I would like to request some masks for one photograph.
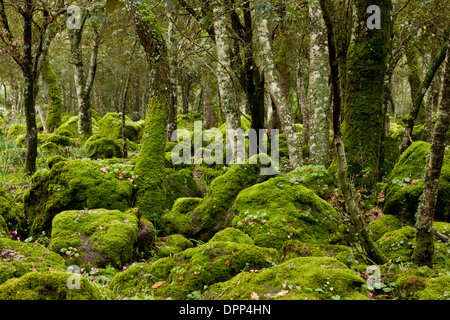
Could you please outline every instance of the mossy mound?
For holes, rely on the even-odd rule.
[[[415,242],[416,229],[412,227],[407,226],[400,229],[388,232],[383,235],[379,240],[380,248],[387,257],[391,259],[395,262],[405,262],[410,261],[412,256]]]
[[[45,142],[47,143],[43,143],[40,148],[42,151],[44,155],[44,156],[49,157],[61,154],[63,149],[58,145],[52,142]]]
[[[44,141],[51,142],[59,146],[63,146],[61,147],[68,146],[75,146],[76,144],[74,139],[63,135],[61,135],[54,133],[55,134],[50,134],[45,137],[44,140]]]
[[[334,178],[328,170],[322,165],[308,165],[299,167],[288,173],[286,177],[290,178],[292,182],[298,182],[303,184],[307,187],[315,192],[319,196],[322,198],[327,198],[331,196],[337,186]]]
[[[167,186],[166,187],[166,198],[165,209],[170,210],[173,206],[176,200],[180,198],[198,198],[202,196],[202,193],[199,187],[194,180],[192,172],[190,169],[183,169],[177,170],[166,168],[165,170]]]
[[[59,162],[63,161],[67,161],[67,158],[64,157],[60,155],[56,155],[47,159],[47,164],[50,170],[53,166]]]
[[[313,300],[318,299],[322,300],[341,299],[364,300],[369,299],[369,294],[365,286],[365,282],[356,272],[349,269],[342,263],[334,258],[326,257],[298,257],[271,268],[267,268],[254,272],[248,271],[242,272],[228,281],[215,284],[208,288],[202,299],[209,300],[221,299],[226,300],[249,300],[253,299],[266,300]]]
[[[117,143],[115,139],[109,138],[104,137],[98,134],[92,136],[86,141],[84,146],[86,149],[88,157],[92,159],[104,159],[118,157],[122,157],[122,152],[120,147]]]
[[[166,240],[162,245],[158,246],[158,251],[157,256],[161,258],[164,257],[170,256],[183,251],[186,249],[191,248],[193,247],[193,243],[182,235],[180,234],[174,234],[169,236],[168,236]]]
[[[66,259],[70,259],[70,263],[85,267],[104,267],[110,264],[114,267],[119,268],[130,261],[134,244],[137,239],[138,225],[138,221],[136,216],[132,214],[127,214],[117,210],[95,209],[97,210],[74,210],[62,212],[55,216],[52,223],[52,229],[51,248],[54,252],[61,253]]]
[[[418,300],[450,300],[450,276],[446,275],[432,279],[426,281],[424,285],[424,289],[420,291],[417,295]]]
[[[229,227],[216,233],[211,239],[210,242],[219,241],[229,242],[233,242],[243,244],[247,244],[254,245],[254,241],[246,234],[240,230],[233,228]]]
[[[8,129],[6,137],[7,139],[14,140],[20,135],[25,135],[26,130],[26,126],[22,124],[12,124]]]
[[[377,219],[370,222],[369,225],[369,232],[371,236],[373,241],[377,241],[387,232],[400,229],[402,225],[399,219],[396,217],[392,215],[383,215]]]
[[[194,197],[183,197],[176,199],[172,207],[171,211],[176,212],[183,214],[188,214],[194,210],[199,204],[202,200],[202,198]]]
[[[51,170],[42,170],[35,173],[31,180],[31,187],[24,193],[24,207],[30,228],[30,234],[33,236],[39,235],[42,231],[48,232],[51,228],[51,222],[54,216],[59,213],[66,210],[97,209],[95,208],[116,209],[124,212],[129,206],[132,200],[133,186],[130,181],[118,181],[115,174],[95,169],[95,164],[89,161],[77,160],[71,161],[62,161],[55,164]]]
[[[54,134],[60,135],[72,138],[77,138],[78,136],[78,116],[72,116],[68,118],[55,130]]]
[[[0,215],[0,238],[7,238],[9,235],[9,230],[5,221],[3,217],[3,216]]]
[[[100,300],[100,295],[96,286],[83,277],[79,275],[80,285],[80,289],[69,289],[67,283],[71,274],[66,272],[47,271],[49,272],[31,272],[19,278],[11,279],[0,285],[0,300]]]
[[[408,225],[415,225],[415,217],[424,186],[424,180],[428,157],[430,153],[430,144],[420,141],[413,143],[400,157],[387,179],[385,189],[385,199],[383,212],[386,214],[392,214],[399,218],[402,223]],[[439,183],[439,188],[435,212],[435,219],[439,221],[445,221],[450,222],[450,153],[446,152],[441,172]]]
[[[43,246],[37,243],[28,243],[4,238],[0,238],[0,284],[11,278],[17,278],[27,273],[34,271],[44,272],[42,271],[56,270],[65,271],[65,262],[62,257]]]
[[[174,234],[181,234],[186,237],[190,237],[192,233],[193,224],[191,219],[187,215],[176,212],[169,211],[163,214],[158,221],[157,225],[159,230],[158,236],[166,236]]]
[[[207,241],[218,231],[230,226],[234,215],[232,208],[233,203],[240,192],[244,189],[249,187],[258,182],[260,178],[260,168],[258,165],[246,164],[238,164],[232,166],[223,174],[214,179],[207,194],[203,200],[194,210],[189,216],[193,221],[194,230],[193,235],[197,238],[203,241]]]
[[[122,122],[121,113],[107,113],[98,123],[98,133],[103,136],[107,138],[113,139],[117,139],[122,138]],[[126,115],[125,120],[126,135],[128,139],[134,142],[139,142],[140,131],[142,128],[142,124],[135,123]]]
[[[324,200],[319,197],[311,190],[300,184],[283,177],[277,177],[243,190],[239,194],[234,205],[236,216],[232,222],[232,226],[245,232],[254,240],[256,245],[275,248],[281,250],[285,242],[290,239],[314,243],[337,243],[343,241],[343,236],[339,229],[341,222],[340,215]]]
[[[23,215],[23,211],[16,201],[14,199],[12,195],[8,192],[6,188],[0,187],[0,214],[3,218],[9,231],[17,231],[20,233],[25,227],[26,223]]]
[[[306,243],[295,240],[288,240],[284,245],[282,250],[284,259],[286,261],[293,258],[298,257],[330,257],[335,258],[344,264],[349,266],[350,262],[354,259],[353,253],[349,247],[342,245],[322,244]]]

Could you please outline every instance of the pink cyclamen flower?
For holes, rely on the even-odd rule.
[[[374,297],[373,296],[373,292],[370,292],[370,298]]]
[[[123,270],[126,270],[126,266],[123,266]]]
[[[15,231],[11,232],[15,235],[17,235],[17,231]]]
[[[17,240],[20,241],[20,237],[17,237]]]

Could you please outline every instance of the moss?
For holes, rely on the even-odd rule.
[[[193,243],[182,235],[180,234],[173,234],[166,238],[168,239],[159,247],[159,250],[157,254],[157,256],[161,258],[162,257],[170,256],[183,251],[186,249],[191,248],[193,247]]]
[[[44,246],[37,243],[29,243],[2,238],[0,238],[0,284],[11,278],[17,278],[27,273],[34,271],[44,272],[42,271],[57,270],[63,271],[66,269],[64,259]]]
[[[0,299],[3,300],[96,300],[100,299],[99,291],[97,289],[95,285],[90,282],[84,277],[80,276],[80,289],[69,289],[67,285],[68,279],[72,274],[64,272],[48,271],[50,272],[31,272],[19,278],[9,280],[0,286]]]
[[[433,228],[437,231],[443,234],[444,236],[449,237],[450,237],[450,223],[434,221],[433,224]]]
[[[297,181],[304,184],[307,187],[312,190],[318,195],[322,198],[327,198],[331,196],[337,186],[334,178],[326,168],[322,165],[308,165],[299,167],[288,173],[287,176],[289,178],[293,181]]]
[[[249,235],[257,245],[276,248],[281,250],[285,242],[290,239],[315,243],[335,243],[343,241],[339,228],[340,223],[340,216],[329,204],[303,185],[293,182],[286,178],[276,177],[241,191],[236,199],[234,209],[236,216],[232,222],[233,227],[240,229]]]
[[[46,141],[55,143],[56,145],[61,146],[75,146],[76,144],[73,138],[68,137],[66,136],[55,134],[50,134],[46,139]]]
[[[102,159],[118,157],[122,157],[122,152],[120,147],[117,143],[115,139],[102,137],[101,135],[97,134],[98,135],[93,135],[85,142],[85,146],[87,153],[88,157],[92,159]]]
[[[141,259],[146,259],[150,257],[155,246],[156,238],[156,231],[152,223],[144,219],[141,219],[139,224],[137,238],[137,242],[135,246],[137,252],[137,256],[132,258]],[[129,213],[133,212],[132,210],[128,210],[124,213]]]
[[[450,297],[450,275],[438,277],[437,278],[429,280],[425,283],[425,287],[418,295],[418,300],[448,300]]]
[[[77,138],[78,136],[78,116],[71,116],[73,117],[69,117],[66,121],[64,121],[58,129],[56,129],[54,133],[59,135],[66,136],[72,138]]]
[[[380,248],[384,254],[395,262],[405,262],[410,261],[412,256],[415,243],[415,239],[416,229],[412,227],[407,226],[400,229],[388,232],[383,235],[379,240]]]
[[[373,241],[377,241],[387,232],[399,229],[403,226],[402,225],[399,219],[392,215],[384,215],[369,223],[369,229],[370,237],[371,235]]]
[[[419,290],[423,289],[425,282],[429,279],[414,275],[406,275],[398,278],[396,282],[395,289],[396,296],[397,296],[402,300],[415,300],[415,296]]]
[[[0,215],[0,238],[7,238],[9,235],[10,234],[6,223],[3,217],[3,216]]]
[[[67,158],[64,157],[60,155],[56,155],[47,159],[47,164],[50,170],[56,164],[62,161],[67,161]]]
[[[423,192],[425,174],[429,153],[430,155],[430,144],[420,141],[413,143],[400,157],[387,179],[384,191],[386,196],[383,210],[385,214],[391,214],[397,216],[403,224],[411,225],[415,225],[415,217],[421,196]],[[441,171],[435,214],[435,219],[439,221],[450,221],[450,155],[446,153]]]
[[[190,218],[184,214],[176,212],[168,212],[161,216],[157,225],[160,232],[159,233],[160,236],[165,236],[173,234],[181,234],[187,237],[191,236],[192,232],[192,222]]]
[[[34,236],[39,235],[43,230],[48,232],[51,228],[51,221],[55,215],[65,210],[88,209],[94,209],[98,208],[113,209],[124,211],[128,208],[132,200],[133,192],[133,187],[130,181],[119,181],[115,173],[106,173],[96,169],[94,163],[90,161],[76,160],[71,161],[64,161],[56,163],[51,170],[44,170],[38,171],[32,176],[30,188],[24,193],[24,207],[30,230],[30,234]]]
[[[233,242],[243,244],[248,244],[253,245],[254,241],[246,234],[240,230],[233,228],[229,227],[216,233],[211,239],[210,242],[218,241]]]
[[[100,119],[98,123],[98,133],[103,136],[110,139],[117,139],[122,138],[122,117],[121,113],[108,113]],[[125,120],[126,135],[128,139],[134,142],[138,142],[139,141],[141,126],[133,121],[126,115]]]
[[[260,169],[258,165],[246,164],[238,164],[230,167],[224,174],[219,176],[212,181],[209,191],[201,203],[194,210],[189,216],[193,220],[195,237],[204,241],[208,240],[218,231],[230,226],[234,215],[231,209],[233,203],[240,191],[251,186],[257,182],[260,176]]]
[[[8,129],[6,138],[11,140],[15,140],[19,135],[25,135],[26,130],[26,126],[22,124],[12,124]]]
[[[248,300],[257,298],[261,300],[313,300],[317,299],[324,300],[329,300],[333,298],[342,299],[365,300],[369,299],[369,294],[365,286],[365,282],[356,272],[346,268],[344,264],[334,258],[326,257],[298,257],[285,262],[275,267],[262,269],[257,272],[246,271],[240,273],[228,281],[212,285],[202,297],[203,299]]]
[[[22,232],[22,230],[26,229],[26,225],[25,220],[23,216],[23,211],[13,197],[7,190],[6,188],[0,187],[0,216],[2,216],[5,222],[7,227],[11,232],[14,231]]]
[[[82,266],[104,267],[109,264],[116,268],[120,268],[126,263],[130,261],[134,243],[137,239],[138,223],[136,215],[123,213],[117,210],[95,209],[97,210],[74,210],[62,212],[55,216],[52,223],[52,228],[51,249],[55,252],[63,254],[66,258],[71,260],[71,264]],[[75,248],[78,256],[68,248]],[[69,254],[63,253],[69,249]]]
[[[46,60],[42,73],[42,78],[47,86],[47,90],[50,97],[50,105],[48,109],[47,116],[45,121],[50,132],[52,132],[61,125],[62,111],[63,108],[62,103],[57,77],[50,64],[49,60]]]
[[[182,214],[188,214],[197,207],[202,200],[202,198],[192,197],[183,197],[176,199],[172,207],[171,211],[176,212],[178,212]]]
[[[165,209],[170,210],[173,206],[176,200],[180,198],[196,198],[201,197],[202,193],[199,187],[194,180],[192,171],[189,169],[183,169],[177,170],[165,168],[165,172],[167,185],[166,190],[166,196]]]
[[[137,186],[136,201],[136,205],[140,210],[143,217],[151,221],[158,220],[165,208],[166,200],[166,177],[164,152],[166,144],[166,122],[167,124],[166,110],[162,108],[159,101],[156,98],[151,100],[150,104],[147,110],[145,129],[142,146],[135,167],[135,172],[138,176],[136,180]]]
[[[350,262],[354,259],[353,254],[350,248],[346,246],[342,245],[322,244],[306,243],[295,240],[287,240],[282,249],[283,255],[285,261],[297,257],[332,257],[349,266]]]
[[[41,147],[40,147],[45,157],[46,155],[47,157],[57,155],[62,153],[62,148],[56,144],[52,142],[49,142],[42,144]]]

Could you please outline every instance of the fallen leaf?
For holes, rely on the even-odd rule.
[[[100,169],[99,170],[105,173],[108,173],[107,167],[106,169],[105,167]]]
[[[287,284],[287,278],[283,284],[282,283],[282,288],[285,289]]]
[[[251,299],[254,300],[259,300],[259,297],[257,293],[253,292],[251,294]]]
[[[152,289],[156,289],[165,283],[165,281],[158,281],[160,282],[156,282],[152,287]]]
[[[225,262],[225,263],[228,267],[230,263],[228,258]]]

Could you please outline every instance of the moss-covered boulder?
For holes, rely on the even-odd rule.
[[[66,146],[75,146],[76,144],[74,139],[63,135],[61,135],[54,133],[55,134],[50,134],[45,137],[44,141],[49,142],[51,142],[59,146],[65,147]]]
[[[418,300],[450,300],[450,276],[446,275],[432,279],[426,281],[424,285],[424,289],[420,291],[417,295]]]
[[[301,242],[297,240],[287,240],[282,249],[283,255],[285,261],[297,257],[330,257],[335,258],[349,267],[352,260],[353,262],[354,257],[350,247],[342,245],[322,244],[307,243]]]
[[[54,155],[56,156],[52,156],[47,159],[47,164],[50,170],[51,169],[52,169],[55,164],[62,161],[67,161],[67,158],[64,157],[60,155]]]
[[[177,199],[176,199],[172,207],[171,211],[176,212],[178,212],[182,214],[188,214],[194,210],[199,204],[202,200],[202,198],[194,197],[182,197]]]
[[[53,133],[60,135],[72,138],[77,138],[78,136],[78,116],[72,116],[68,118],[55,130],[55,132]]]
[[[194,180],[192,171],[189,169],[184,169],[176,170],[167,168],[165,169],[166,181],[167,184],[166,189],[166,198],[165,209],[170,210],[173,206],[176,200],[180,198],[198,198],[202,196],[202,193],[199,187]]]
[[[66,210],[94,209],[98,208],[113,209],[124,211],[128,208],[132,200],[133,190],[133,186],[131,182],[123,180],[119,181],[114,173],[109,173],[95,168],[95,164],[90,161],[76,160],[71,161],[62,161],[55,164],[51,170],[42,170],[35,173],[32,178],[30,188],[24,193],[24,207],[30,230],[32,236],[38,235],[43,231],[49,231],[51,228],[51,222],[54,216],[59,213]]]
[[[192,221],[187,215],[176,212],[169,211],[163,214],[158,221],[158,227],[159,231],[158,236],[166,236],[174,234],[180,234],[186,237],[190,237],[192,233],[193,225]]]
[[[218,231],[230,226],[234,216],[232,206],[236,198],[240,192],[258,182],[260,178],[260,168],[258,165],[246,164],[238,164],[232,166],[223,174],[214,179],[207,194],[203,200],[193,211],[189,216],[193,221],[194,228],[193,233],[195,237],[204,241],[208,240]]]
[[[67,283],[71,281],[71,273],[65,272],[48,271],[46,272],[31,272],[19,278],[11,279],[0,285],[0,300],[100,300],[100,295],[96,286],[85,277],[79,276],[80,289],[74,288],[69,290]]]
[[[387,232],[400,229],[402,225],[399,219],[396,217],[392,215],[384,215],[374,220],[369,223],[369,233],[371,236],[373,241],[377,241]]]
[[[112,139],[117,139],[122,138],[122,122],[121,113],[108,113],[102,117],[98,123],[98,130],[99,134],[105,137]],[[139,140],[140,130],[142,129],[142,125],[133,121],[132,121],[127,115],[125,119],[126,135],[128,139],[134,142],[138,142]]]
[[[47,248],[37,243],[29,243],[20,241],[12,240],[8,238],[0,238],[0,284],[11,278],[17,278],[27,273],[35,271],[42,272],[52,270],[57,270],[62,271],[66,270],[64,259],[59,255],[53,252]]]
[[[328,198],[334,191],[337,186],[334,178],[328,170],[322,165],[305,165],[297,168],[288,173],[287,176],[289,178],[294,182],[296,181],[303,184],[307,187],[315,192],[319,196],[322,198]]]
[[[412,256],[415,240],[416,229],[412,227],[407,226],[400,229],[388,232],[383,235],[379,240],[380,248],[386,256],[391,259],[395,262],[405,262],[410,261]]]
[[[98,134],[92,136],[86,141],[84,146],[87,152],[87,156],[92,159],[104,159],[118,157],[122,157],[122,152],[120,147],[117,143],[115,139],[109,138],[104,137]]]
[[[324,300],[341,299],[364,300],[369,299],[369,294],[365,286],[365,282],[356,272],[349,269],[341,262],[331,257],[298,257],[285,262],[275,267],[262,269],[257,272],[250,270],[242,272],[226,282],[217,283],[209,287],[207,291],[203,294],[202,299],[213,300],[217,299],[230,300]]]
[[[8,139],[14,140],[20,135],[25,135],[26,130],[26,126],[23,124],[12,124],[8,129],[6,137]]]
[[[55,252],[60,253],[67,259],[71,260],[71,264],[88,267],[104,267],[110,264],[118,269],[130,261],[134,244],[137,239],[138,227],[138,221],[136,216],[132,214],[127,214],[117,210],[94,209],[96,210],[74,210],[62,212],[55,216],[52,223],[52,228],[51,249]]]
[[[12,232],[13,231],[17,231],[21,232],[25,227],[26,223],[24,217],[22,208],[18,204],[13,197],[6,188],[0,187],[0,214],[3,218],[8,230]]]
[[[183,251],[194,246],[192,242],[193,241],[191,241],[180,234],[173,234],[169,236],[168,236],[164,243],[162,243],[158,245],[158,249],[157,256],[161,258],[164,257],[170,256]]]
[[[218,232],[211,238],[210,242],[219,241],[229,242],[233,242],[243,244],[248,244],[253,245],[254,243],[253,239],[252,239],[246,234],[240,230],[233,228],[229,227],[225,229]]]
[[[52,156],[61,154],[63,150],[62,147],[52,142],[46,142],[42,144],[40,148],[41,149],[44,156],[46,157],[50,157]]]
[[[394,215],[399,218],[402,223],[408,225],[415,225],[415,217],[424,186],[425,171],[426,169],[428,156],[430,153],[430,144],[420,141],[413,143],[400,157],[387,179],[384,191],[385,192],[384,213]],[[446,152],[441,172],[436,207],[434,216],[436,220],[450,222],[450,152]]]
[[[232,226],[245,232],[254,240],[256,245],[281,249],[286,241],[292,239],[304,242],[319,243],[338,243],[343,241],[343,236],[340,230],[341,218],[331,205],[319,197],[311,190],[300,184],[283,177],[277,177],[243,190],[239,194],[234,205],[235,217],[232,222]]]

